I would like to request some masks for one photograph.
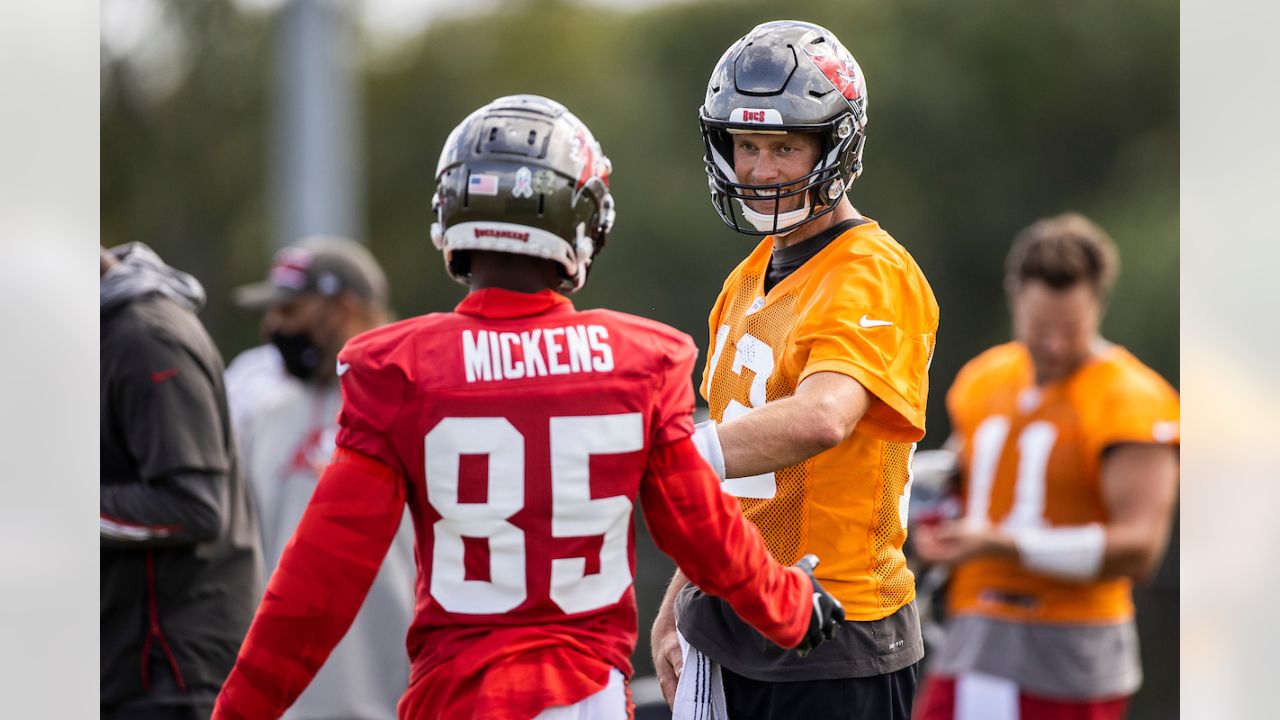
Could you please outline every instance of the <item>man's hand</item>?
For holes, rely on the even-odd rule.
[[[812,572],[819,562],[817,555],[809,554],[800,559],[795,566],[807,575],[812,585],[812,612],[807,633],[795,649],[800,657],[804,657],[814,648],[826,641],[832,639],[837,628],[846,619],[842,604],[822,587]]]
[[[670,707],[674,702],[678,680],[683,668],[683,655],[674,619],[674,613],[664,607],[668,612],[660,611],[652,628],[650,645],[653,663],[662,694]],[[680,587],[685,584],[680,582]]]
[[[922,561],[932,564],[958,564],[976,556],[988,555],[1017,556],[1017,551],[1012,539],[997,528],[989,525],[977,524],[963,520],[942,521],[935,525],[921,525],[912,529],[911,537],[916,554]]]
[[[662,694],[669,706],[673,704],[675,697],[679,678],[683,668],[683,656],[676,632],[673,627],[669,632],[660,634],[655,633],[651,639],[652,658]]]

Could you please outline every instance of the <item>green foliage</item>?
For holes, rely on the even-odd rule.
[[[203,317],[226,355],[254,342],[256,320],[232,309],[229,298],[231,286],[262,276],[270,256],[266,205],[268,158],[266,111],[266,60],[269,55],[265,23],[239,15],[227,2],[173,3],[170,16],[185,44],[185,79],[171,94],[151,98],[139,78],[145,69],[125,60],[103,63],[101,111],[101,243],[110,246],[130,241],[145,241],[172,264],[196,275],[205,284],[210,304]]]

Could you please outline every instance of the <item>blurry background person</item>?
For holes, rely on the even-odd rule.
[[[209,718],[217,691],[233,664],[258,597],[260,558],[257,533],[247,491],[238,468],[223,386],[221,356],[194,313],[204,302],[204,290],[193,277],[168,267],[145,245],[136,243],[101,251],[100,313],[100,358],[101,718]]]
[[[1108,719],[1124,717],[1128,700],[1142,680],[1130,582],[1151,577],[1167,545],[1177,492],[1180,400],[1170,385],[1123,348],[1102,338],[1099,329],[1118,266],[1118,253],[1109,236],[1082,215],[1070,213],[1038,221],[1019,234],[1006,261],[1006,284],[1013,320],[1014,341],[987,350],[962,368],[946,399],[954,433],[949,445],[958,450],[964,517],[916,527],[914,543],[921,560],[956,565],[948,590],[949,628],[940,653],[934,657],[917,718],[924,720]]]
[[[232,424],[237,438],[244,438],[247,420],[276,402],[279,397],[290,392],[299,381],[285,369],[280,352],[266,337],[265,327],[263,333],[265,342],[240,352],[228,363],[225,374],[226,389]],[[267,318],[265,313],[262,317],[264,323]]]
[[[236,289],[236,302],[244,308],[265,312],[261,327],[286,372],[297,381],[277,385],[245,418],[241,449],[246,475],[258,503],[267,573],[273,572],[306,507],[335,446],[341,398],[336,360],[339,349],[353,336],[383,325],[390,319],[386,275],[368,250],[350,239],[315,235],[279,251],[265,281]],[[285,717],[302,719],[389,720],[395,717],[395,703],[409,684],[405,640],[413,610],[415,577],[411,523],[404,522],[401,527],[363,607],[344,639],[334,650],[317,677]]]

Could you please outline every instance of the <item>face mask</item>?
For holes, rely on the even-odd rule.
[[[275,332],[271,336],[271,342],[281,354],[285,368],[290,374],[304,381],[308,381],[314,377],[322,359],[322,352],[309,333],[305,332],[290,334]]]
[[[748,220],[758,231],[772,231],[775,226],[775,218],[774,214],[759,213],[751,209],[746,202],[739,200],[744,218]],[[796,210],[776,214],[776,228],[786,228],[802,221],[808,216],[810,210],[807,193],[806,192],[805,204]],[[799,228],[792,228],[791,230],[775,233],[779,236],[784,236]]]

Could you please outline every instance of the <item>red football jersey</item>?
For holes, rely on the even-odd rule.
[[[412,662],[410,686],[398,708],[401,718],[446,717],[529,718],[547,707],[574,703],[604,686],[612,667],[631,675],[630,656],[637,638],[632,507],[639,495],[655,542],[708,592],[724,595],[744,617],[782,645],[795,645],[809,626],[809,589],[806,577],[770,561],[762,540],[691,447],[694,348],[690,338],[660,323],[606,310],[576,311],[566,298],[548,291],[533,295],[490,289],[471,293],[454,312],[414,318],[357,336],[340,354],[338,367],[344,395],[335,466],[363,462],[399,479],[384,490],[387,506],[408,502],[414,525],[418,568],[417,611],[406,642]],[[287,677],[267,666],[292,662],[278,645],[288,623],[272,633],[263,614],[301,618],[288,593],[305,594],[274,579],[220,704],[224,717],[253,716],[247,709],[286,703],[304,668]],[[327,585],[309,572],[318,562],[288,564],[288,553],[305,554],[313,541],[344,544],[332,554],[365,557],[354,536],[382,536],[359,526],[392,511],[360,504],[327,523],[330,539],[308,534],[306,517],[280,566],[318,593],[341,593],[364,577]],[[267,685],[289,687],[267,700],[234,703],[236,693],[253,693]],[[321,482],[308,513],[321,503],[336,504]]]

